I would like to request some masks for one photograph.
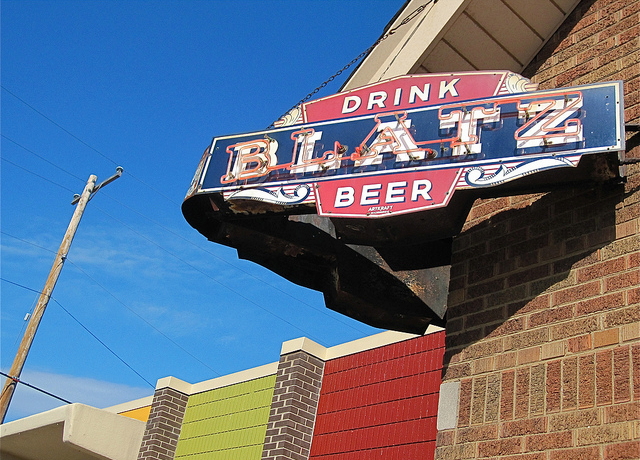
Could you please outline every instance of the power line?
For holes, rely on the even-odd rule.
[[[192,268],[211,279],[215,282],[228,289],[259,308],[269,313],[312,338],[311,334],[298,327],[238,292],[225,285],[201,270],[144,236],[129,227],[121,221],[110,216],[132,231]],[[0,87],[35,112],[85,146],[114,164],[119,164],[92,146],[52,119],[20,97],[2,85]],[[300,103],[304,102],[328,83],[354,63],[363,57],[382,41],[416,16],[433,0],[430,1],[421,6],[405,18],[401,24],[384,35],[380,38],[366,51],[346,66],[322,85],[311,93],[304,99]],[[351,325],[332,316],[295,297],[275,286],[241,269],[218,257],[214,254],[201,248],[183,237],[178,235],[182,239],[231,266],[236,269],[255,279],[304,304],[359,332],[358,330]],[[176,202],[157,190],[131,174],[131,176],[142,183],[150,189],[167,199],[174,204]],[[20,147],[42,159],[43,157],[21,145],[6,136],[2,136]],[[173,235],[177,234],[142,214],[134,211],[156,224]],[[12,162],[5,160],[14,165],[50,182],[55,183],[47,179]],[[74,177],[72,174],[47,160],[44,160]],[[121,203],[120,204],[132,210],[133,209]],[[102,210],[105,214],[109,214]]]
[[[354,330],[358,332],[364,332],[359,330],[352,325],[336,317],[330,315],[323,309],[319,309],[303,300],[296,297],[278,287],[235,265],[213,253],[199,246],[178,233],[177,233],[151,218],[125,204],[105,193],[104,195],[111,199],[120,205],[146,219],[159,227],[163,230],[180,239],[197,249],[213,257],[219,261],[240,272],[247,276],[264,284],[298,302]],[[176,256],[169,252],[170,255]]]
[[[52,300],[87,332],[120,361],[149,385],[153,388],[156,387],[144,377],[99,338],[89,329],[73,315],[57,300],[53,296],[48,296]],[[0,280],[24,289],[38,294],[42,294],[42,292],[28,287],[1,277]]]
[[[0,372],[0,376],[1,375],[12,380],[16,383],[19,383],[36,390],[42,393],[59,400],[68,404],[72,404],[72,402],[67,400],[52,393],[35,386],[13,376],[11,376],[3,372]]]
[[[106,194],[111,199],[122,206],[134,212],[150,221],[169,233],[180,238],[184,241],[203,251],[246,275],[251,277],[265,284],[295,300],[336,321],[358,332],[363,332],[336,317],[329,316],[331,315],[295,297],[283,290],[230,263],[210,252],[203,249],[180,235],[165,227],[156,221]],[[222,283],[165,248],[147,237],[136,231],[122,221],[114,217],[102,209],[98,206],[93,206],[96,208],[147,241],[153,244],[168,254],[202,274],[222,286],[233,292],[254,305],[295,328],[319,343],[323,342],[306,331],[264,307],[258,304],[237,291]],[[6,161],[25,171],[30,173],[60,187],[73,192],[73,190],[69,189],[12,162],[3,158]],[[28,151],[41,158],[41,156],[25,148]],[[211,371],[217,372],[210,368]]]
[[[56,168],[61,171],[82,182],[85,180],[68,171],[53,162],[24,146],[12,139],[3,134],[2,133],[1,137],[11,142],[17,146],[30,153],[45,162]]]
[[[105,159],[119,167],[119,163],[115,161],[74,134],[37,109],[26,101],[2,85],[0,87],[12,96],[42,117],[82,144]],[[126,171],[125,173],[129,175],[133,178],[169,201],[175,204],[180,205],[175,201],[130,172]]]
[[[115,300],[150,327],[155,331],[161,335],[178,348],[217,375],[221,375],[219,372],[212,368],[187,350],[164,333],[126,304],[108,289],[76,264],[71,259],[67,258],[67,262],[74,266],[79,271],[101,288]],[[50,252],[55,252],[28,241],[2,231],[1,233],[18,240]]]
[[[11,165],[31,174],[43,180],[61,188],[68,191],[72,193],[75,193],[75,191],[67,187],[53,181],[28,169],[13,162],[2,156],[1,160],[11,164]]]
[[[199,273],[210,279],[221,286],[232,292],[244,300],[264,311],[279,319],[285,323],[305,334],[310,338],[319,343],[325,345],[322,341],[307,332],[289,321],[266,308],[246,296],[240,292],[226,285],[199,268],[173,253],[144,235],[138,232],[119,219],[118,219],[103,210],[101,211],[142,238],[183,263]],[[99,207],[95,206],[96,208],[100,209]]]
[[[234,265],[213,253],[202,248],[194,243],[149,217],[105,193],[105,195],[120,205],[146,219],[172,235],[176,236],[194,247],[212,256],[218,260],[254,279],[266,285],[312,309],[358,332],[363,333],[359,329],[337,317],[331,316],[327,312],[312,305],[296,297],[276,286]],[[45,161],[53,166],[77,179],[82,180],[82,179],[69,172],[35,152],[25,147],[4,135],[1,136],[12,142],[26,151]],[[45,178],[29,170],[3,158],[7,162],[36,176],[72,192],[72,190]],[[167,252],[181,261],[183,260],[168,251]],[[305,334],[309,335],[306,331],[300,330]]]
[[[167,335],[160,330],[147,320],[126,304],[105,287],[87,273],[76,264],[69,260],[68,262],[74,266],[78,270],[86,276],[101,288],[108,294],[124,307],[157,332],[185,353],[194,359],[199,363],[220,377],[221,374],[187,350]]]

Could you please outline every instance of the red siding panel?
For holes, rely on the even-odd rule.
[[[433,459],[437,431],[436,422],[439,388],[441,381],[444,347],[444,331],[424,336],[332,360],[327,362],[320,396],[310,458],[316,460],[367,460],[374,458],[389,460]]]

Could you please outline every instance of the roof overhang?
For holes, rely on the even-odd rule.
[[[580,0],[434,0],[407,23],[401,26],[402,22],[424,4],[426,0],[410,0],[388,26],[383,35],[393,32],[371,51],[350,77],[341,90],[347,90],[374,82],[408,74],[501,69],[521,73],[578,4]]]
[[[107,460],[136,460],[146,424],[141,421],[132,419],[103,410],[80,404],[70,404],[45,412],[0,425],[0,457],[5,460],[88,460],[92,459]]]

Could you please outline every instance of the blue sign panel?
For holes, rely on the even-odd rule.
[[[388,183],[394,173],[456,169],[459,173],[433,177],[452,177],[455,183],[428,185],[449,190],[493,186],[551,168],[576,166],[582,154],[624,150],[624,125],[621,100],[622,82],[610,82],[555,90],[524,93],[429,107],[301,125],[267,131],[215,138],[194,181],[190,195],[200,193],[222,193],[226,199],[252,199],[277,204],[336,202],[335,197],[320,197],[317,184],[327,181],[340,181],[371,176],[384,176]],[[318,213],[335,213],[336,209],[324,209],[318,204]],[[335,193],[340,187],[326,187]]]

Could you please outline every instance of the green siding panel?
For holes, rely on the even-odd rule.
[[[219,451],[209,452],[201,452],[189,455],[188,460],[229,460],[260,459],[262,454],[263,447],[262,442],[260,445],[248,446],[236,449]]]
[[[266,432],[276,375],[269,376],[208,391],[190,396],[188,402],[176,451],[175,458],[222,460],[243,458],[243,460],[260,459]]]

